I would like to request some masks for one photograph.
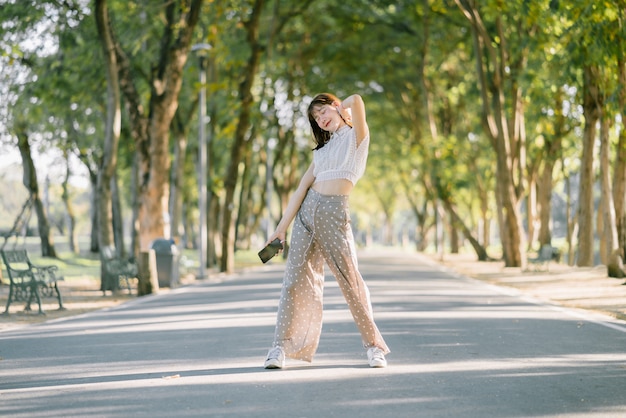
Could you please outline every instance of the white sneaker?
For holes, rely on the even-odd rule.
[[[265,369],[283,369],[285,362],[285,355],[283,350],[281,346],[277,346],[269,350],[265,363]]]
[[[387,362],[386,361],[383,350],[377,347],[370,347],[367,352],[368,360],[370,367],[375,368],[383,368],[387,366]]]

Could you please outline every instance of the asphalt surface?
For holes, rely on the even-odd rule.
[[[263,370],[264,357],[271,343],[283,269],[281,265],[269,265],[218,280],[210,278],[163,294],[140,298],[114,308],[0,332],[0,417],[381,417],[626,417],[626,323],[609,317],[538,302],[509,289],[493,286],[448,272],[416,254],[381,252],[360,254],[361,271],[370,288],[377,323],[391,350],[386,369],[370,369],[348,309],[332,276],[327,276],[325,295],[325,321],[318,354],[312,364],[289,360],[284,370]]]

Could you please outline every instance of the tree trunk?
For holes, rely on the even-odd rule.
[[[207,160],[208,164],[207,171],[207,217],[206,221],[207,231],[207,245],[206,252],[207,268],[215,267],[218,263],[218,251],[221,247],[219,240],[220,201],[219,197],[215,191],[213,178],[215,178],[214,170],[216,158],[213,149],[213,139],[215,135],[216,127],[213,123],[208,125],[207,133]],[[213,101],[206,107],[210,115],[210,120],[217,120],[217,106]],[[208,79],[213,83],[217,82],[216,72],[214,63],[211,60],[208,66],[210,70]]]
[[[578,230],[577,211],[573,210],[572,205],[572,194],[571,179],[568,173],[566,173],[565,164],[561,161],[561,168],[565,184],[566,202],[566,210],[565,217],[567,221],[567,230],[566,235],[567,251],[568,255],[567,258],[569,267],[575,265],[575,249],[573,243],[573,237],[577,235]]]
[[[222,223],[222,249],[220,271],[230,273],[234,271],[234,251],[235,247],[234,236],[235,221],[233,214],[235,207],[234,197],[239,178],[239,165],[245,147],[250,145],[245,142],[250,122],[251,107],[253,103],[252,88],[254,79],[256,75],[262,50],[259,40],[259,22],[265,0],[256,0],[249,21],[244,23],[247,33],[247,40],[251,49],[244,76],[239,89],[239,96],[241,104],[238,122],[233,143],[231,148],[230,159],[224,182],[225,194]]]
[[[428,232],[426,222],[426,210],[427,206],[425,201],[425,203],[422,211],[420,211],[416,203],[411,201],[410,202],[411,209],[416,219],[415,239],[416,251],[421,252],[425,251],[427,246],[428,241],[426,237]]]
[[[79,249],[76,231],[76,218],[72,201],[70,197],[69,184],[69,180],[71,173],[68,158],[68,154],[67,150],[63,150],[64,158],[67,164],[65,176],[62,183],[62,195],[61,197],[66,210],[66,214],[68,230],[68,242],[70,251],[75,254],[79,254]]]
[[[594,211],[593,188],[595,178],[593,169],[594,153],[594,144],[596,137],[596,125],[599,119],[601,106],[599,89],[597,82],[599,76],[597,66],[584,66],[583,106],[585,123],[583,138],[583,147],[581,159],[581,168],[578,217],[579,226],[578,237],[578,248],[577,267],[592,266],[594,261],[593,228],[593,217]]]
[[[470,23],[473,40],[482,106],[482,120],[485,131],[490,137],[492,146],[496,153],[496,199],[503,254],[506,267],[526,267],[525,237],[520,210],[520,200],[521,168],[524,164],[525,148],[523,122],[523,109],[520,103],[521,91],[513,79],[515,75],[519,76],[525,65],[525,51],[520,51],[521,56],[514,62],[509,51],[505,50],[507,44],[500,16],[495,18],[495,27],[497,35],[490,35],[475,1],[454,0]],[[509,124],[506,118],[505,77],[509,77],[511,85],[511,100],[514,105],[511,111],[513,119]],[[494,37],[500,38],[500,42],[493,42]]]
[[[89,181],[90,179],[90,252],[94,253],[98,253],[100,247],[98,241],[98,208],[97,185],[97,174],[90,172]]]
[[[190,201],[183,202],[182,213],[182,218],[181,220],[183,228],[182,240],[180,244],[181,248],[192,249],[196,249],[195,242],[196,244],[196,233],[193,226],[198,224],[197,220],[192,216],[193,211],[192,210]],[[209,236],[207,233],[207,239]]]
[[[42,256],[47,257],[55,258],[57,257],[52,235],[50,233],[50,229],[44,206],[41,200],[36,193],[35,197],[34,202],[35,213],[36,212],[38,220],[38,227],[41,243]]]
[[[169,207],[171,223],[171,237],[176,243],[180,244],[184,231],[182,213],[184,196],[183,187],[184,189],[185,163],[186,159],[188,142],[187,138],[188,130],[184,128],[190,123],[182,123],[180,113],[181,112],[177,112],[173,125],[174,145],[174,158],[172,164],[170,194],[170,207]]]
[[[458,231],[455,224],[452,218],[448,224],[448,235],[450,238],[450,254],[458,254],[459,252],[460,240]]]
[[[505,266],[510,267],[520,267],[524,268],[526,263],[524,239],[524,232],[520,210],[520,201],[517,196],[514,178],[515,165],[510,138],[503,119],[505,115],[504,104],[505,100],[502,96],[499,100],[495,100],[494,104],[498,133],[495,138],[497,159],[497,189],[501,196],[501,210],[503,214],[503,229],[501,233]]]
[[[248,146],[242,158],[243,172],[241,178],[241,185],[239,191],[239,199],[238,212],[235,221],[235,235],[234,240],[235,244],[235,248],[240,248],[247,249],[243,243],[247,237],[247,225],[253,211],[252,208],[253,203],[252,200],[253,177],[258,178],[258,170],[253,176],[252,172],[255,167],[252,166],[252,150]],[[266,201],[261,197],[261,205]],[[256,135],[252,133],[252,139]],[[253,127],[252,131],[256,131]]]
[[[102,159],[98,174],[97,189],[98,226],[99,246],[100,250],[114,244],[112,194],[111,184],[117,169],[117,154],[121,128],[121,103],[117,59],[111,31],[111,25],[108,12],[107,0],[95,0],[95,16],[99,38],[103,52],[107,77],[107,105],[105,134]],[[102,258],[101,269],[101,290],[104,292],[108,290],[115,292],[120,287],[117,277],[108,276],[104,267],[104,258]]]
[[[149,138],[149,160],[140,166],[149,168],[145,171],[140,172],[140,179],[144,179],[139,188],[139,208],[138,217],[140,234],[139,239],[140,251],[144,252],[150,249],[151,243],[156,239],[170,237],[170,230],[168,205],[169,197],[169,174],[170,166],[168,126],[171,120],[171,115],[167,105],[161,103],[154,108],[154,117],[150,119]]]
[[[18,121],[15,126],[16,134],[18,141],[18,147],[22,158],[23,166],[23,183],[29,192],[38,218],[38,231],[41,242],[41,255],[44,257],[50,257],[55,258],[57,257],[52,237],[50,233],[50,228],[43,204],[39,195],[39,189],[36,170],[32,157],[28,134],[24,125]]]
[[[477,179],[477,191],[480,210],[479,230],[477,234],[479,240],[484,248],[489,247],[491,240],[491,220],[489,216],[489,193],[484,185],[484,181],[479,176]],[[472,169],[477,170],[476,166],[473,164],[474,158],[471,163]]]
[[[476,254],[479,261],[486,261],[490,259],[486,250],[472,234],[470,229],[466,225],[456,211],[453,204],[448,196],[443,193],[440,197],[446,211],[450,216],[451,220],[450,224],[459,227],[464,237],[470,242]]]
[[[158,63],[154,65],[152,75],[148,109],[144,109],[142,96],[136,88],[132,64],[119,43],[115,41],[115,48],[119,66],[120,83],[127,105],[132,135],[136,143],[137,155],[137,205],[136,209],[139,235],[134,243],[141,251],[147,251],[155,238],[170,237],[169,212],[168,208],[169,192],[169,170],[170,166],[169,145],[170,126],[178,106],[178,97],[182,84],[182,72],[188,56],[193,33],[198,21],[203,0],[181,1],[166,2],[163,19],[165,25]]]
[[[222,206],[218,195],[213,193],[210,189],[209,194],[211,197],[208,202],[209,207],[207,223],[208,229],[207,236],[208,240],[207,251],[207,262],[208,266],[217,266],[219,260],[221,260],[221,254],[222,244],[221,246],[220,221],[222,217],[221,211]]]
[[[193,0],[186,8],[174,1],[170,2],[166,8],[167,21],[158,68],[155,70],[150,99],[148,130],[148,154],[140,154],[148,159],[140,164],[140,198],[139,216],[140,232],[140,247],[142,251],[147,250],[154,239],[171,236],[168,207],[169,201],[169,173],[170,165],[169,142],[170,127],[178,106],[178,97],[183,82],[182,72],[187,59],[194,29],[199,19],[202,0]],[[178,20],[175,15],[177,10],[182,10]],[[174,32],[178,32],[178,38],[174,39]]]
[[[539,183],[535,178],[535,173],[529,173],[528,186],[528,193],[526,201],[527,209],[528,247],[532,248],[533,243],[537,240],[540,228],[540,215],[541,211],[539,199]]]
[[[550,158],[545,158],[538,184],[539,227],[537,239],[538,237],[539,248],[544,245],[551,245],[552,238],[551,231],[551,217],[552,206],[551,204],[553,188],[553,181],[554,161]]]
[[[622,260],[626,260],[626,60],[621,49],[622,54],[618,59],[618,76],[620,88],[618,94],[619,109],[621,109],[621,130],[620,128],[617,149],[617,154],[615,162],[613,190],[613,194],[616,218],[616,226],[618,234],[618,246],[621,250],[621,254]]]
[[[545,155],[543,161],[543,167],[540,175],[538,187],[538,198],[540,213],[540,228],[538,236],[539,244],[539,248],[543,245],[551,245],[552,234],[552,206],[553,178],[554,168],[558,159],[561,154],[563,137],[568,133],[567,122],[563,112],[563,89],[558,89],[554,97],[554,110],[555,114],[554,119],[555,124],[554,135],[551,137],[546,137]]]
[[[131,176],[131,190],[134,192],[131,197],[132,213],[131,226],[130,224],[131,232],[131,254],[136,257],[138,257],[140,253],[139,236],[139,223],[138,219],[139,209],[139,197],[137,192],[139,189],[139,178],[138,180],[139,172],[139,153],[135,153],[133,161]]]
[[[435,248],[438,255],[439,260],[443,260],[445,249],[445,230],[444,226],[445,216],[445,211],[439,199],[435,199],[433,202],[435,217]]]
[[[114,241],[118,256],[126,259],[128,255],[125,247],[124,230],[124,223],[122,211],[122,204],[119,190],[117,174],[115,174],[111,180],[110,188],[111,188],[112,225]]]
[[[601,197],[598,203],[597,208],[595,212],[595,228],[597,232],[598,237],[602,237],[604,233],[604,208],[605,200]],[[594,264],[596,264],[596,259],[599,258],[600,264],[606,264],[608,260],[606,256],[607,248],[607,244],[604,240],[600,239],[597,243],[598,247],[597,252],[594,248]],[[594,239],[594,247],[596,244]],[[596,252],[597,254],[599,257],[596,256]]]
[[[97,198],[96,194],[97,182],[97,164],[93,162],[94,156],[81,149],[78,153],[77,156],[84,165],[87,170],[89,183],[90,187],[89,198],[90,239],[89,250],[92,253],[98,253],[99,251],[97,231]]]
[[[610,125],[610,118],[602,111],[600,138],[600,166],[601,188],[601,201],[603,224],[600,241],[605,244],[604,252],[601,256],[604,264],[609,266],[612,254],[619,252],[618,239],[616,224],[615,207],[614,208],[610,168],[610,139],[609,135]]]

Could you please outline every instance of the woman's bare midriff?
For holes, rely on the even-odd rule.
[[[323,195],[349,195],[354,187],[350,181],[346,179],[334,179],[336,180],[331,180],[316,182],[312,185],[312,189],[319,193]]]

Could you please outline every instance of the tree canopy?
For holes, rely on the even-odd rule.
[[[357,92],[364,96],[372,138],[367,172],[352,196],[357,241],[390,245],[411,241],[417,249],[457,250],[463,241],[470,243],[480,260],[497,254],[510,266],[525,266],[527,252],[555,239],[570,263],[589,264],[607,260],[612,251],[624,253],[625,231],[624,49],[626,8],[623,1],[500,1],[456,0],[388,1],[174,0],[162,1],[6,0],[0,9],[1,125],[2,149],[16,148],[20,137],[42,153],[57,152],[83,165],[99,201],[94,201],[87,233],[92,234],[92,252],[114,239],[117,246],[127,246],[118,236],[131,236],[130,252],[142,251],[155,237],[172,237],[185,246],[198,245],[198,124],[206,128],[208,144],[208,262],[230,272],[234,250],[262,244],[269,227],[276,223],[312,156],[313,143],[304,110],[312,95],[325,90],[342,97]],[[206,91],[206,117],[198,120],[199,90]],[[119,103],[119,132],[110,134],[115,103]],[[192,45],[210,45],[203,66]],[[609,248],[596,252],[594,243],[615,236]],[[600,210],[609,215],[608,228],[593,214]],[[199,71],[206,72],[206,84],[198,82]],[[128,221],[115,220],[115,212],[122,212]]]

